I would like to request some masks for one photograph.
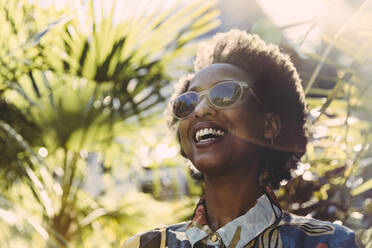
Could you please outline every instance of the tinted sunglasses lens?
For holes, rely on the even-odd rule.
[[[183,94],[176,98],[173,104],[173,112],[176,117],[181,118],[188,116],[189,114],[193,112],[198,102],[198,95],[195,93],[191,92],[189,93]]]
[[[240,85],[236,82],[228,82],[220,84],[219,84],[212,88],[209,95],[210,99],[210,100],[215,106],[222,107],[227,107],[234,104],[240,97],[242,93],[241,90],[242,92]]]

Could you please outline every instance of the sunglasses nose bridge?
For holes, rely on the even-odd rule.
[[[211,114],[215,112],[215,109],[211,105],[209,101],[208,94],[209,93],[204,93],[199,95],[198,102],[194,110],[195,115],[199,117],[203,116],[207,114]]]
[[[209,91],[207,90],[203,91],[198,93],[198,98],[197,103],[195,107],[195,109],[200,105],[201,105],[203,101],[206,101],[205,105],[206,104],[208,106],[210,106],[209,97],[208,98]]]
[[[198,104],[202,102],[203,100],[208,98],[208,92],[204,91],[202,93],[201,91],[198,95]]]

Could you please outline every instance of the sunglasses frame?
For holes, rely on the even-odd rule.
[[[241,93],[238,99],[232,104],[224,107],[222,106],[218,106],[213,103],[210,98],[210,91],[219,85],[231,82],[233,83],[237,83],[240,87],[241,88],[241,92],[243,92],[244,88],[248,88],[248,89],[251,94],[259,104],[264,110],[266,109],[264,104],[263,103],[255,93],[252,88],[252,87],[248,85],[248,83],[244,81],[228,80],[227,81],[223,81],[214,85],[210,88],[199,92],[193,91],[191,91],[185,92],[181,94],[175,99],[171,101],[172,111],[174,117],[180,120],[183,119],[188,118],[194,111],[197,105],[202,101],[204,95],[205,96],[206,94],[208,101],[208,105],[217,109],[225,109],[234,107],[242,103],[241,99],[243,95],[243,93]],[[198,99],[197,103],[193,111],[192,111],[187,115],[183,117],[178,117],[174,112],[173,106],[175,102],[178,98],[182,96],[190,93],[194,93],[197,95]]]

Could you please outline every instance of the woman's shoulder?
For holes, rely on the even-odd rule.
[[[314,235],[327,235],[336,233],[349,234],[353,233],[353,231],[345,226],[334,223],[328,221],[324,221],[308,217],[300,216],[290,213],[284,211],[283,217],[279,224],[284,226],[287,225],[295,227],[302,230],[308,234],[313,236]]]
[[[359,239],[352,230],[342,225],[338,224],[306,217],[300,216],[286,212],[283,215],[281,220],[278,224],[280,230],[280,234],[284,242],[305,242],[316,246],[317,245],[322,244],[324,245],[319,247],[363,247],[363,246]]]
[[[150,247],[152,248],[157,247],[161,248],[165,247],[165,242],[167,238],[168,243],[172,239],[178,240],[182,241],[182,239],[186,239],[185,232],[187,226],[190,222],[184,222],[176,224],[160,228],[158,228],[138,234],[134,236],[129,239],[123,244],[122,248],[145,248]]]

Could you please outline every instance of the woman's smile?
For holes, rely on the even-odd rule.
[[[252,140],[261,139],[258,135],[262,130],[262,114],[257,111],[256,105],[252,103],[253,99],[246,99],[239,105],[230,108],[220,109],[216,108],[210,104],[208,98],[204,97],[195,107],[194,111],[186,118],[180,120],[179,125],[180,139],[181,145],[187,156],[195,166],[199,170],[204,173],[226,173],[226,168],[233,166],[235,167],[244,166],[246,162],[252,159],[253,153],[257,153],[257,147]],[[192,91],[199,92],[207,90],[224,81],[232,80],[249,82],[249,75],[244,71],[238,67],[228,64],[212,64],[196,74],[189,87],[188,91]]]
[[[210,145],[214,144],[223,140],[223,139],[228,133],[226,129],[218,125],[213,122],[199,122],[194,125],[193,132],[193,136],[196,146],[200,148],[207,147]]]

